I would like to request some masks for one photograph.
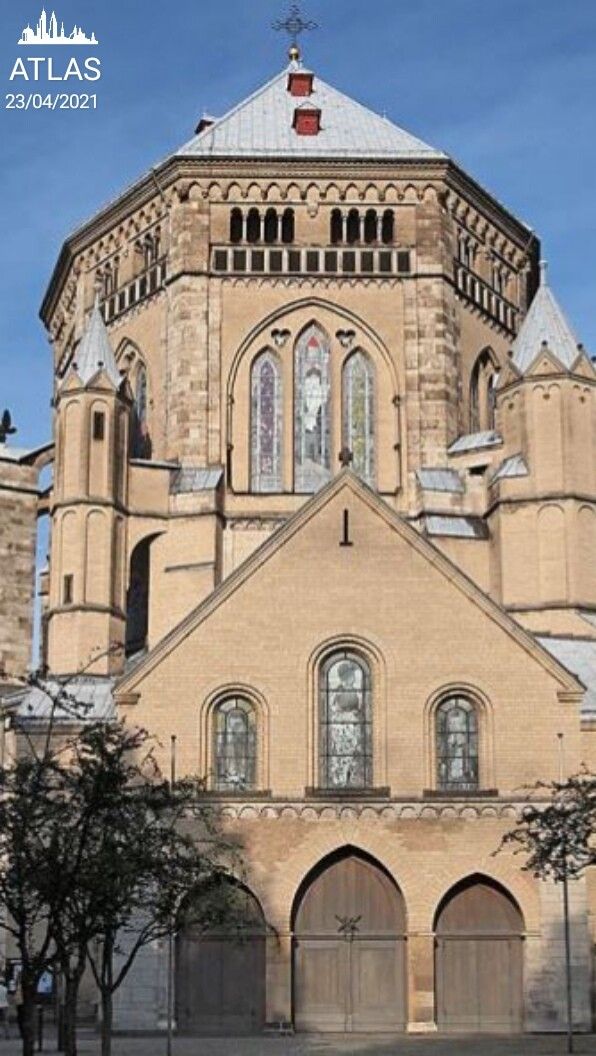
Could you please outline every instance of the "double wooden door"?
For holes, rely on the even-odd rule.
[[[523,925],[519,911],[505,893],[486,883],[476,882],[455,892],[442,908],[436,924],[436,992],[437,1022],[439,1030],[457,1033],[520,1033],[523,1027],[522,960],[522,933]]]
[[[294,971],[294,1021],[297,1030],[340,1032],[393,1032],[405,1029],[405,916],[401,894],[388,876],[369,860],[356,855],[347,855],[329,864],[318,873],[303,894],[295,920]]]
[[[185,1034],[251,1034],[261,1032],[265,1022],[265,927],[261,909],[255,899],[246,892],[238,890],[235,926],[228,931],[222,930],[205,933],[191,923],[182,929],[177,939],[175,992],[177,1030]]]

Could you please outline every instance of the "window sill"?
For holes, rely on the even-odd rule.
[[[224,800],[257,801],[271,799],[272,795],[271,790],[256,790],[252,789],[234,790],[221,790],[207,789],[202,794],[202,798],[219,801]]]
[[[454,799],[459,800],[485,798],[498,798],[498,789],[482,789],[464,790],[442,789],[423,790],[423,798],[429,799],[452,800]]]
[[[305,788],[305,799],[330,799],[335,800],[356,799],[372,799],[389,798],[391,789],[387,786],[376,788],[351,788],[341,789],[337,788],[309,787]]]

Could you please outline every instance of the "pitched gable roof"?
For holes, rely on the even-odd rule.
[[[213,612],[247,582],[256,571],[268,561],[321,510],[341,491],[349,490],[371,508],[442,575],[483,611],[560,683],[561,690],[579,699],[583,689],[581,683],[528,632],[493,601],[457,566],[427,538],[423,536],[349,469],[344,469],[321,489],[275,532],[202,602],[162,639],[139,663],[132,671],[125,673],[116,686],[115,696],[125,698],[129,694],[134,695],[134,687]]]
[[[219,120],[194,137],[176,152],[181,156],[225,156],[396,158],[445,158],[444,154],[315,77],[313,92],[307,102],[321,110],[321,131],[315,136],[299,136],[293,127],[293,117],[299,101],[287,91],[288,70],[285,69]]]

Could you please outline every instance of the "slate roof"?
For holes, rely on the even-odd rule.
[[[113,680],[109,678],[80,676],[63,683],[56,679],[48,680],[46,693],[40,686],[27,687],[14,694],[14,701],[18,706],[16,714],[20,721],[47,719],[58,695],[63,703],[59,702],[55,712],[55,720],[60,721],[102,721],[113,717],[115,713],[112,695]]]
[[[524,477],[528,476],[528,468],[526,462],[521,454],[515,454],[505,459],[500,465],[491,478],[490,484],[504,478],[509,478]]]
[[[543,267],[541,282],[514,342],[512,361],[521,373],[526,372],[543,349],[544,343],[565,368],[570,369],[577,358],[579,353],[577,338],[572,328],[546,280],[545,268]]]
[[[428,536],[443,536],[459,538],[486,539],[488,534],[486,526],[481,517],[465,516],[457,516],[435,515],[425,515],[424,524]]]
[[[223,475],[223,467],[215,467],[201,468],[184,466],[174,472],[172,476],[170,491],[175,494],[206,491],[217,487]]]
[[[596,641],[573,638],[541,636],[536,639],[561,663],[572,673],[577,676],[587,689],[582,704],[582,715],[596,718]]]
[[[118,369],[105,324],[97,302],[92,311],[83,335],[75,352],[74,361],[77,372],[85,386],[102,368],[116,387],[120,385],[122,378]]]
[[[448,453],[461,453],[495,446],[503,442],[500,434],[493,430],[463,435],[460,437],[449,446]]]
[[[453,493],[462,493],[465,489],[458,472],[454,470],[441,468],[421,468],[416,474],[420,485],[423,489],[437,491]]]
[[[237,157],[241,156],[349,158],[445,158],[446,155],[345,95],[315,76],[312,94],[307,101],[321,110],[321,130],[318,135],[299,135],[292,127],[293,116],[297,107],[305,101],[291,95],[287,88],[289,69],[288,67],[209,127],[182,146],[176,153],[181,156]]]

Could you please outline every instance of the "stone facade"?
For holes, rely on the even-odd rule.
[[[460,885],[485,883],[515,904],[523,939],[523,1023],[526,1030],[561,1030],[565,1019],[559,893],[521,872],[519,858],[495,851],[520,806],[520,788],[593,763],[592,691],[584,676],[596,648],[596,371],[584,350],[574,342],[544,281],[539,287],[536,237],[451,161],[421,146],[391,157],[336,155],[252,157],[243,142],[223,156],[202,154],[200,135],[76,232],[64,246],[42,308],[55,354],[55,480],[48,506],[52,527],[46,661],[52,673],[114,676],[116,711],[150,729],[165,746],[176,735],[178,771],[205,775],[211,800],[245,847],[248,884],[274,933],[267,938],[265,1017],[268,1022],[293,1022],[295,977],[293,922],[299,890],[318,864],[352,851],[376,862],[402,894],[407,922],[407,1028],[437,1029],[436,930],[440,905]],[[355,788],[330,788],[321,777],[322,671],[336,652],[359,658],[370,675],[370,781]],[[297,455],[305,403],[298,384],[300,339],[313,332],[327,351],[329,396],[315,411],[327,421],[328,460],[316,495],[300,492]],[[446,789],[440,776],[436,716],[443,701],[464,698],[478,725],[477,774],[469,787]],[[221,787],[214,729],[222,702],[241,698],[254,723],[254,772],[241,788]],[[135,1029],[161,1028],[165,1014],[165,949],[148,949],[118,999],[119,1026]],[[255,365],[266,351],[277,366],[275,488],[255,484]],[[582,1030],[590,1023],[591,881],[573,890],[575,1014]],[[357,351],[364,356],[372,389],[367,437],[347,432],[346,366]],[[369,482],[338,461],[339,450],[369,443],[375,453]],[[281,113],[291,90],[292,70],[276,83]],[[531,328],[541,335],[527,363],[519,352]],[[292,235],[270,234],[291,213]],[[322,113],[322,129],[333,129],[333,107]],[[27,535],[27,576],[32,574],[32,535]],[[257,103],[244,104],[247,123]]]

